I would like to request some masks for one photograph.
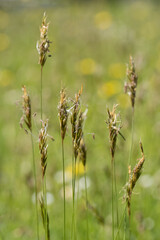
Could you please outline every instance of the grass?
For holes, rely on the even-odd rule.
[[[90,239],[102,239],[111,238],[111,196],[110,183],[111,179],[109,150],[108,134],[105,130],[106,104],[109,106],[120,101],[121,116],[124,121],[123,133],[126,138],[126,142],[118,140],[116,156],[117,184],[118,194],[122,189],[125,183],[126,169],[130,146],[131,132],[131,118],[130,99],[123,95],[123,85],[125,78],[125,65],[128,61],[128,57],[131,53],[135,57],[135,61],[139,75],[134,123],[136,131],[133,142],[138,142],[141,136],[147,158],[143,174],[151,177],[146,188],[143,181],[138,182],[132,202],[132,239],[159,239],[159,179],[157,178],[159,166],[159,114],[158,110],[159,104],[159,30],[158,20],[160,11],[158,5],[147,3],[135,3],[130,4],[108,5],[101,3],[97,7],[96,3],[81,4],[76,8],[72,5],[46,10],[49,17],[51,30],[49,35],[53,42],[51,49],[53,55],[44,68],[44,104],[45,114],[50,120],[49,131],[57,141],[48,150],[49,168],[47,172],[47,183],[50,191],[54,196],[54,202],[49,206],[51,235],[57,239],[62,238],[63,214],[63,200],[60,193],[62,185],[55,180],[55,175],[61,168],[61,141],[59,135],[59,124],[57,114],[58,93],[61,87],[61,81],[71,97],[83,83],[84,88],[83,97],[83,102],[88,104],[88,116],[85,127],[86,131],[86,143],[88,151],[87,164],[87,175],[91,181],[91,185],[88,189],[88,199],[100,212],[105,218],[105,226],[98,223],[96,218],[91,211],[88,212]],[[15,103],[20,97],[21,93],[20,89],[23,84],[29,87],[33,104],[33,112],[37,112],[35,119],[33,136],[35,144],[35,154],[38,154],[37,146],[38,132],[36,126],[39,122],[39,102],[37,85],[40,84],[38,60],[35,44],[39,35],[39,25],[44,9],[13,11],[8,12],[6,8],[6,13],[9,19],[8,25],[0,31],[9,37],[10,43],[7,49],[0,52],[1,114],[0,124],[1,164],[0,186],[2,190],[0,198],[0,216],[1,222],[0,231],[2,239],[23,239],[36,238],[36,219],[30,212],[35,207],[32,202],[31,197],[33,193],[32,158],[30,139],[21,132],[18,125],[20,114],[17,113],[20,107],[16,107]],[[77,236],[81,240],[86,232],[86,218],[83,201],[79,201],[79,207],[77,212],[78,220]],[[112,23],[108,29],[102,31],[95,23],[95,15],[104,10],[110,13],[112,17]],[[71,165],[71,138],[68,130],[65,141],[65,152],[66,166]],[[132,160],[136,160],[139,155],[138,143],[133,145]],[[72,201],[67,200],[66,216],[72,211]],[[108,93],[105,87],[105,83],[110,83],[114,90],[114,94]],[[89,58],[93,60],[89,64],[87,76],[83,66],[89,63],[81,61]],[[37,176],[41,175],[37,158],[36,163],[38,171]],[[66,229],[70,229],[71,221],[66,222]],[[120,83],[121,88],[115,89],[115,82]],[[124,193],[119,193],[119,204],[121,207],[121,198]],[[122,64],[119,73],[115,64]],[[40,237],[43,233],[41,222],[40,224]],[[88,133],[95,133],[95,140]],[[70,233],[66,232],[66,239],[70,238]],[[145,202],[140,201],[145,198]]]

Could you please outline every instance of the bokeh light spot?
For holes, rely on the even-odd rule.
[[[121,83],[115,80],[111,80],[113,81],[110,81],[106,83],[105,83],[99,88],[98,93],[101,97],[110,97],[120,92],[121,90]]]
[[[126,67],[125,64],[119,63],[113,63],[115,64],[111,64],[108,69],[108,73],[110,77],[120,79],[125,78]]]
[[[95,73],[96,69],[96,65],[95,61],[91,58],[85,58],[87,59],[82,59],[84,60],[80,61],[79,65],[79,69],[82,74],[85,75],[91,75]]]
[[[112,18],[111,14],[107,11],[103,11],[101,12],[100,12],[96,14],[94,19],[96,27],[97,27],[102,30],[108,29],[110,26],[112,22]]]

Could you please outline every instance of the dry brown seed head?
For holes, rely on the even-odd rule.
[[[136,95],[136,89],[137,85],[138,77],[136,73],[134,61],[132,57],[133,56],[130,56],[129,65],[127,65],[127,69],[126,73],[128,80],[127,84],[126,82],[124,87],[125,93],[129,93],[127,94],[129,95],[131,100],[132,108],[134,108]]]
[[[108,126],[109,130],[110,145],[110,149],[112,157],[113,160],[114,157],[116,146],[117,137],[118,133],[122,136],[120,132],[121,127],[120,122],[119,120],[118,122],[118,115],[116,113],[116,109],[118,105],[114,105],[112,110],[111,112],[108,108],[107,110],[108,114],[108,120],[106,122]]]
[[[68,113],[68,105],[66,97],[66,94],[64,89],[62,89],[60,93],[60,102],[58,108],[59,113],[58,113],[60,121],[61,135],[62,139],[64,140],[66,132],[67,127]]]
[[[22,98],[23,98],[22,106],[23,112],[23,114],[20,121],[20,125],[23,129],[24,125],[23,127],[24,123],[25,123],[28,129],[32,132],[31,114],[31,102],[30,98],[28,94],[25,86],[22,87],[23,94]],[[24,128],[26,132],[28,132],[27,129]]]
[[[40,28],[40,39],[37,43],[37,50],[39,54],[39,65],[40,63],[42,68],[43,67],[46,61],[48,53],[51,51],[49,49],[51,41],[49,41],[48,37],[48,33],[49,23],[47,23],[47,20],[46,13],[44,13],[42,21],[42,24]]]
[[[82,92],[83,88],[81,86],[81,90],[79,90],[78,94],[75,95],[75,100],[73,102],[73,110],[71,116],[72,134],[72,141],[74,142],[76,135],[76,129],[77,119],[80,108],[80,99]]]
[[[75,138],[73,144],[74,142],[74,151],[75,159],[77,159],[78,153],[80,146],[80,142],[83,136],[83,129],[84,117],[84,113],[81,111],[80,111],[76,125],[76,131]]]
[[[79,156],[80,162],[81,160],[84,167],[85,167],[86,163],[86,161],[87,151],[86,146],[84,142],[84,141],[83,137],[80,142],[79,152]]]
[[[126,196],[126,200],[128,208],[128,213],[129,217],[131,215],[131,211],[130,207],[131,203],[131,198],[133,190],[141,174],[143,165],[145,160],[143,148],[141,141],[140,143],[141,155],[142,155],[141,159],[138,159],[138,162],[134,168],[132,172],[131,173],[131,168],[129,165],[129,180],[127,184],[125,185],[127,186],[126,189],[127,193]]]
[[[48,119],[46,122],[42,121],[42,126],[39,133],[39,148],[41,156],[41,163],[42,173],[42,177],[44,177],[46,171],[47,163],[47,147],[48,149],[47,141],[48,133],[47,135],[48,125]]]

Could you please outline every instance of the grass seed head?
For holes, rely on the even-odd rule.
[[[60,121],[61,135],[62,139],[64,140],[66,132],[67,127],[68,113],[67,108],[68,110],[68,105],[66,97],[65,89],[62,89],[60,93],[60,102],[58,108],[58,112],[60,113],[58,113]]]
[[[81,111],[80,111],[77,122],[76,127],[76,132],[74,142],[74,151],[75,159],[77,159],[78,154],[80,146],[80,143],[83,136],[83,129],[84,117],[84,113]]]
[[[80,108],[80,97],[82,93],[83,89],[81,86],[81,90],[79,90],[78,94],[75,95],[75,98],[73,106],[73,110],[71,116],[72,133],[72,141],[74,142],[76,134],[76,129],[77,119]]]
[[[47,141],[48,133],[47,135],[48,127],[48,121],[44,122],[42,120],[42,126],[39,133],[39,149],[41,156],[41,160],[42,176],[44,177],[46,171],[47,163],[47,147],[48,149]]]
[[[126,73],[128,80],[129,81],[125,83],[124,87],[125,93],[129,93],[127,94],[129,95],[131,100],[132,108],[134,108],[136,95],[136,89],[137,85],[138,77],[136,73],[136,71],[134,61],[132,57],[133,56],[130,56],[130,60],[128,66],[127,64],[127,69]]]
[[[28,94],[25,86],[22,87],[23,94],[22,98],[23,98],[22,106],[23,112],[23,114],[20,121],[20,125],[23,129],[24,122],[25,123],[27,127],[30,131],[31,132],[32,132],[32,128],[31,115],[31,102],[30,98]],[[24,128],[26,132],[28,132],[27,129]]]
[[[48,37],[48,33],[49,23],[47,23],[47,20],[46,13],[44,13],[42,21],[42,24],[40,28],[40,39],[37,43],[37,50],[39,54],[39,65],[40,63],[42,68],[43,67],[46,61],[47,57],[47,56],[51,56],[47,54],[51,51],[49,49],[51,41],[49,41]]]
[[[111,111],[108,109],[107,108],[108,114],[108,120],[106,122],[108,126],[109,130],[110,145],[110,149],[112,157],[113,160],[114,156],[116,148],[116,144],[118,133],[122,136],[120,132],[121,127],[120,122],[119,120],[118,122],[118,115],[116,113],[116,109],[118,105],[114,105],[112,111]]]
[[[84,140],[85,139],[81,138],[79,150],[79,156],[80,162],[81,160],[84,167],[86,166],[86,162],[87,152],[86,146],[84,142]]]
[[[128,214],[130,218],[131,212],[131,198],[133,190],[142,172],[142,168],[145,160],[143,148],[142,144],[140,141],[140,145],[141,153],[142,156],[139,160],[138,158],[138,162],[134,168],[132,172],[131,173],[131,168],[129,165],[129,180],[126,186],[127,186],[126,190],[127,190],[126,196],[126,200],[128,209]]]

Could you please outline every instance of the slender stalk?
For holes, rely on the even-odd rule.
[[[112,173],[112,240],[114,240],[114,161],[113,163],[114,159],[112,157],[111,163],[111,167],[112,171],[111,169]]]
[[[45,239],[48,240],[50,239],[48,239],[47,228],[47,212],[48,214],[47,207],[47,201],[46,186],[46,175],[44,175],[43,182],[43,194],[45,207],[46,211],[45,218]]]
[[[72,229],[71,236],[71,240],[74,239],[76,239],[76,230],[75,215],[75,192],[76,176],[76,160],[72,155],[72,187],[73,201],[73,205],[72,220]]]
[[[114,173],[113,172],[114,176],[114,180],[115,194],[116,209],[117,221],[117,229],[119,225],[119,216],[118,201],[117,186],[116,175],[115,162],[114,158],[113,160],[114,164],[113,162],[114,171],[113,169]]]
[[[40,92],[41,96],[40,95],[41,103],[41,120],[44,120],[42,119],[43,115],[43,86],[42,75],[43,71],[43,67],[41,64],[41,88]]]
[[[132,108],[132,125],[131,129],[132,127],[131,134],[131,142],[129,155],[128,166],[131,165],[132,152],[133,146],[133,142],[134,128],[134,108]]]
[[[115,240],[117,240],[118,236],[119,236],[119,232],[124,219],[126,214],[124,213],[126,213],[127,205],[125,205],[125,207],[120,221],[117,232],[115,238]]]
[[[72,212],[72,220],[71,235],[71,240],[73,239],[74,233],[74,216],[75,218],[74,213],[75,208],[74,205],[74,201],[75,195],[74,197],[75,193],[75,181],[74,183],[75,176],[75,172],[74,174],[75,170],[74,163],[74,157],[72,152],[72,209],[73,207]]]
[[[63,190],[64,204],[64,223],[63,228],[64,236],[64,240],[65,240],[66,230],[66,213],[65,200],[66,202],[65,197],[65,171],[64,156],[64,142],[62,138],[62,156],[63,170]]]
[[[45,219],[45,236],[46,240],[48,240],[47,227],[47,212],[48,214],[47,207],[47,203],[46,188],[46,175],[44,175],[43,180],[43,192],[44,202],[46,210]],[[43,120],[43,67],[41,64],[41,85],[40,96],[41,110],[40,108],[41,114],[41,120]],[[42,123],[41,121],[41,125],[42,127]]]
[[[128,166],[132,165],[131,164],[132,154],[133,145],[134,129],[134,107],[132,107],[132,119],[131,134],[131,142],[128,161]],[[129,222],[127,225],[127,212],[126,210],[125,217],[124,232],[124,240],[126,239],[126,235],[127,229],[128,228],[129,228],[129,234],[130,236],[130,219]],[[126,180],[127,183],[127,179],[129,175],[128,173],[128,169],[127,171]],[[129,225],[127,228],[127,226],[129,223]]]
[[[78,165],[77,163],[78,167],[77,176],[78,176],[77,180],[78,180],[77,193],[77,207],[78,209],[79,196],[79,169],[80,161],[78,159]]]
[[[76,181],[76,160],[77,160],[75,157],[74,162],[74,239],[76,240],[77,239],[76,224],[76,215],[75,200],[75,195]]]
[[[34,150],[34,146],[32,133],[31,131],[31,136],[32,150],[33,166],[34,182],[35,182],[34,184],[35,196],[36,210],[36,214],[37,230],[37,239],[39,240],[39,221],[38,206],[38,201],[37,186],[37,176],[36,172],[35,159]]]
[[[85,168],[85,175],[84,173],[85,177],[85,188],[86,202],[86,210],[87,216],[86,220],[87,222],[86,221],[87,227],[87,240],[89,240],[89,229],[88,216],[88,198],[87,187],[86,174],[86,166]]]

